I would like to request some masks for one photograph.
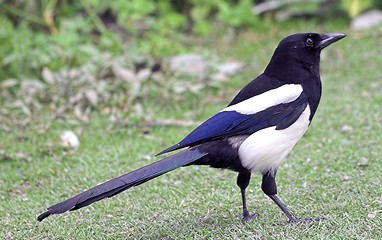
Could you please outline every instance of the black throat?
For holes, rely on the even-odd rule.
[[[282,51],[277,52],[277,49],[275,53],[279,57],[272,57],[270,62],[264,72],[267,77],[277,79],[281,81],[285,84],[298,84],[302,85],[304,93],[308,96],[309,107],[311,111],[310,119],[311,121],[316,111],[321,97],[322,91],[322,85],[320,77],[319,65],[320,59],[319,53],[311,58],[307,61],[303,61],[299,58],[295,56],[291,55],[286,51]]]

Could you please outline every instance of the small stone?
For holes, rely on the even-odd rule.
[[[15,79],[8,79],[6,80],[1,83],[1,87],[6,88],[10,88],[14,87],[18,85],[18,81]]]
[[[223,74],[225,73],[219,72],[214,74],[211,76],[211,79],[216,82],[221,82],[226,80],[227,79],[227,75]]]
[[[176,180],[174,183],[174,185],[178,185],[182,184],[182,181],[180,180]]]
[[[363,167],[369,166],[368,165],[368,159],[364,157],[362,157],[359,159],[358,166]]]
[[[127,82],[131,82],[135,81],[136,77],[134,72],[131,70],[125,68],[116,63],[113,63],[112,65],[112,69],[113,73],[117,78]]]
[[[169,63],[171,71],[174,72],[185,74],[193,76],[202,77],[206,74],[206,64],[202,56],[192,53],[188,53],[190,54],[185,54],[177,55],[171,58]]]
[[[152,221],[153,222],[161,215],[157,212],[155,213],[149,218],[151,222]]]
[[[62,143],[63,146],[66,147],[78,148],[80,144],[79,140],[76,134],[72,131],[64,131],[60,136]]]
[[[26,80],[21,82],[21,86],[20,86],[22,93],[28,96],[32,96],[36,94],[37,92],[41,92],[45,87],[45,85],[39,81],[37,80]]]
[[[342,132],[352,132],[353,130],[352,126],[348,125],[343,125],[341,129]]]
[[[42,77],[45,82],[49,84],[54,84],[55,82],[55,77],[53,72],[48,68],[44,67],[42,71]]]
[[[98,102],[98,93],[94,90],[88,90],[85,92],[85,96],[86,98],[93,107],[96,107]]]
[[[137,74],[137,80],[139,81],[143,81],[149,79],[149,78],[151,75],[152,74],[151,69],[145,68],[147,69],[144,69],[140,70]]]
[[[371,10],[364,13],[352,20],[351,24],[351,28],[354,30],[362,30],[366,29],[382,24],[382,11],[376,10]]]
[[[368,214],[368,217],[371,218],[375,218],[378,213],[382,213],[382,210],[378,210],[373,212],[372,212]]]
[[[221,64],[217,66],[219,72],[225,75],[230,76],[231,76],[237,73],[242,67],[242,63],[232,61],[234,62],[228,62]]]
[[[343,181],[349,181],[350,179],[350,177],[346,175],[343,177]]]

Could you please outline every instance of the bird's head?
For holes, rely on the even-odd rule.
[[[276,49],[268,67],[265,72],[279,73],[285,76],[285,74],[292,74],[291,71],[298,69],[298,65],[304,69],[310,69],[319,72],[319,66],[320,56],[321,50],[333,43],[345,37],[347,35],[340,33],[328,33],[324,34],[312,33],[299,33],[288,36],[281,41]]]
[[[279,44],[276,51],[284,51],[288,52],[293,55],[297,58],[312,58],[312,56],[316,56],[320,54],[321,50],[333,43],[345,37],[347,35],[340,33],[329,33],[325,34],[311,33],[301,33],[297,34],[294,34],[287,37],[282,40]]]

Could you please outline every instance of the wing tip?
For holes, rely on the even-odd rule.
[[[173,151],[181,148],[184,146],[179,145],[181,144],[178,144],[174,145],[156,154],[155,156],[157,156]]]

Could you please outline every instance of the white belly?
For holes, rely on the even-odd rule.
[[[285,158],[308,128],[309,124],[310,109],[308,105],[296,122],[289,127],[282,130],[275,130],[276,126],[267,128],[256,132],[249,136],[240,146],[238,151],[242,164],[245,168],[250,169],[252,173],[265,173],[268,171],[275,172],[284,158]]]

